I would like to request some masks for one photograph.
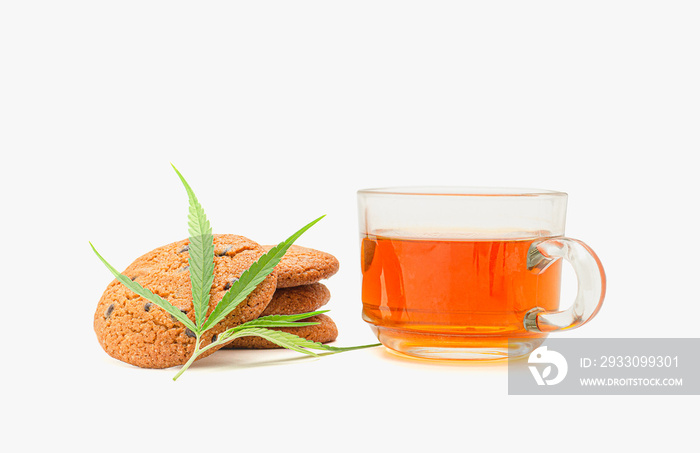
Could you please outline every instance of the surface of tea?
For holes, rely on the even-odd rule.
[[[526,331],[523,326],[524,313],[537,306],[551,311],[558,309],[561,274],[561,259],[544,270],[528,270],[526,265],[528,249],[533,241],[540,238],[475,239],[469,236],[457,238],[406,238],[368,235],[362,239],[362,282],[363,318],[380,330],[379,335],[394,336],[399,340],[430,347],[431,342],[447,347],[506,348],[509,337],[540,338],[543,336]]]

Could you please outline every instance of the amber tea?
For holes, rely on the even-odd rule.
[[[449,347],[458,350],[462,358],[470,348],[480,349],[479,357],[483,358],[484,350],[504,351],[508,348],[508,338],[529,341],[543,338],[544,334],[528,332],[522,323],[526,312],[534,307],[550,310],[558,310],[561,275],[560,259],[543,271],[529,270],[524,266],[530,246],[536,238],[480,239],[431,238],[427,239],[368,235],[362,241],[363,282],[362,286],[363,318],[373,326],[382,343],[393,349],[391,344],[396,342],[396,350],[410,350],[413,342],[418,347]]]

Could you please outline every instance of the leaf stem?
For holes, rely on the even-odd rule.
[[[177,374],[173,377],[173,381],[177,380],[179,376],[183,374],[195,360],[204,350],[200,351],[201,335],[196,336],[195,348],[190,358],[183,366]]]
[[[222,345],[222,344],[227,342],[231,340],[229,339],[225,339],[227,340],[213,342],[205,347],[201,349],[200,354],[203,353],[212,348],[215,347]]]

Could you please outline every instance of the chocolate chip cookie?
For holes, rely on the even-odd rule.
[[[334,256],[328,253],[295,245],[292,245],[276,267],[278,274],[277,288],[284,288],[311,284],[330,277],[338,271],[339,267],[339,262]],[[264,246],[266,251],[270,250],[273,246]]]
[[[285,288],[278,288],[275,292],[271,301],[261,316],[274,315],[287,315],[311,312],[317,310],[328,302],[331,296],[330,292],[326,286],[320,283],[312,283],[314,284]]]
[[[112,357],[139,367],[152,368],[164,368],[184,364],[192,355],[195,344],[195,334],[159,307],[142,298],[115,280],[110,283],[100,299],[94,317],[94,328],[101,346]],[[122,273],[168,301],[194,321],[188,261],[189,255],[188,240],[182,240],[156,249],[140,257],[125,269]],[[215,257],[215,275],[210,295],[209,314],[234,281],[264,253],[264,249],[252,240],[237,235],[214,235]],[[219,324],[205,333],[201,347],[210,344],[215,336],[227,329],[256,318],[261,315],[271,300],[276,288],[277,277],[274,271],[239,305]],[[216,347],[201,355],[198,359],[214,352]]]

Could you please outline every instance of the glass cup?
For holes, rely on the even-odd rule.
[[[601,307],[605,292],[606,278],[600,260],[586,244],[564,236],[567,194],[554,191],[526,189],[450,187],[398,187],[357,191],[361,245],[363,320],[367,321],[381,343],[392,351],[416,357],[443,359],[488,360],[526,355],[539,346],[550,332],[579,327],[591,319]],[[578,293],[572,306],[560,311],[561,257],[571,264],[578,278]]]

